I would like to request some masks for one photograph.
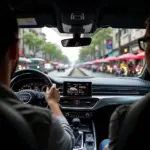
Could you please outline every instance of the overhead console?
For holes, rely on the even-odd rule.
[[[81,33],[79,34],[83,33],[85,34],[86,33],[93,33],[96,29],[97,25],[95,20],[97,20],[97,15],[95,11],[95,13],[93,12],[83,12],[76,10],[78,11],[68,12],[62,12],[60,16],[60,21],[61,19],[60,23],[61,29],[59,27],[59,31],[63,33]]]

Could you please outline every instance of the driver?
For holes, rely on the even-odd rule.
[[[32,130],[36,138],[39,149],[44,150],[72,150],[74,146],[74,137],[73,132],[68,123],[66,119],[63,115],[60,109],[58,104],[59,100],[59,92],[54,84],[51,88],[52,89],[47,88],[46,94],[46,98],[48,105],[52,111],[52,114],[50,110],[34,106],[22,104],[21,102],[11,90],[10,88],[10,84],[11,76],[14,72],[16,69],[18,62],[18,49],[19,45],[18,32],[18,26],[17,21],[14,14],[13,13],[7,6],[7,8],[1,7],[1,12],[0,16],[1,20],[0,26],[1,30],[1,34],[0,55],[0,98],[5,101],[18,111],[25,119],[28,123]]]
[[[139,46],[141,50],[145,51],[145,58],[147,65],[147,69],[150,74],[150,17],[149,17],[146,22],[146,31],[145,36],[139,39],[140,42],[138,42]],[[105,139],[100,145],[100,150],[108,150],[108,148],[111,149],[115,149],[116,147],[116,139],[113,141],[115,141],[113,146],[113,142],[109,143],[111,144],[108,143],[111,141],[107,139]],[[136,104],[142,104],[138,102],[141,102],[138,100],[137,102],[132,105],[131,104],[131,108],[133,107],[137,107],[138,109],[139,105]],[[116,110],[123,111],[122,108],[123,107],[119,107],[114,111],[112,115],[116,113],[118,112]],[[143,101],[149,98],[149,95],[147,95],[143,97],[142,101]],[[116,130],[115,128],[112,130],[110,131],[114,131],[113,132],[118,129],[116,125]],[[121,120],[123,121],[123,120],[125,116],[125,114],[122,118],[120,115]],[[118,133],[122,126],[122,122],[121,125],[119,128]],[[140,112],[140,109],[144,107],[144,106],[140,108],[139,110]],[[111,124],[108,125],[111,126]],[[126,112],[128,111],[127,109]],[[143,136],[142,138],[144,138]],[[109,146],[107,145],[109,144]]]

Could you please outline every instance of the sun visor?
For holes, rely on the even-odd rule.
[[[36,22],[35,18],[18,18],[17,21],[19,26],[37,26],[37,22]]]

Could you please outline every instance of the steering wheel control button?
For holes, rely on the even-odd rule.
[[[89,112],[88,114],[87,112],[85,115],[86,118],[89,118],[90,116]]]
[[[32,98],[31,94],[27,93],[20,93],[22,94],[18,94],[20,95],[18,96],[21,101],[23,101],[23,103],[28,103],[31,99]]]
[[[40,99],[45,99],[45,97],[44,93],[39,92],[38,94],[37,92],[37,98]]]
[[[68,113],[69,112],[65,113],[65,117],[69,117],[71,115]]]
[[[80,100],[74,100],[74,104],[77,105],[81,104],[80,103]]]

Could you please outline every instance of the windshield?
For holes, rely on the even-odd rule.
[[[86,35],[82,35],[82,37],[91,37],[92,41],[89,46],[79,47],[64,47],[60,44],[62,39],[70,38],[73,36],[70,34],[60,34],[57,29],[49,28],[43,27],[45,28],[20,29],[20,41],[19,58],[25,58],[31,61],[31,63],[27,62],[21,63],[20,61],[18,69],[24,69],[28,68],[37,69],[43,72],[48,69],[48,76],[62,76],[97,77],[132,77],[139,76],[142,72],[145,62],[144,55],[144,51],[140,50],[137,42],[137,39],[145,35],[145,29],[126,29],[118,28],[120,29],[106,28],[101,28],[97,29],[95,33]]]

